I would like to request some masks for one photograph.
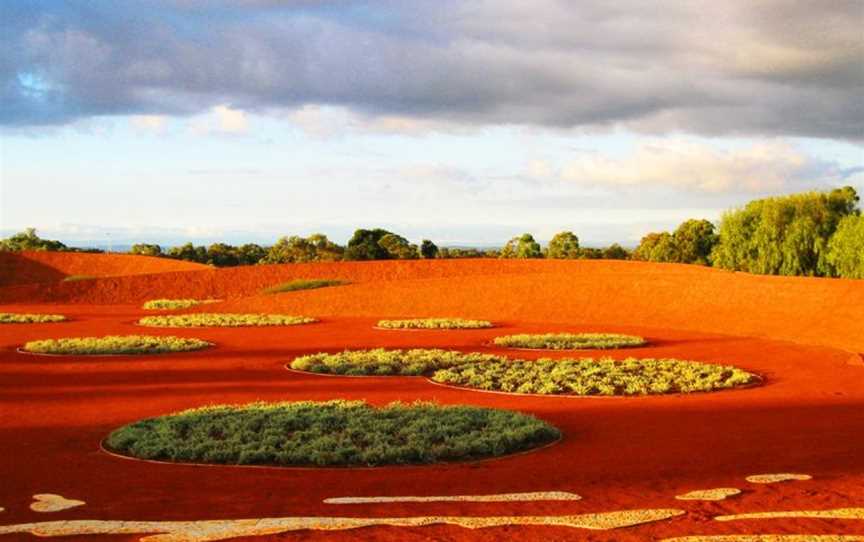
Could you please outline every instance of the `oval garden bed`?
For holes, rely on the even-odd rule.
[[[167,336],[151,336],[129,335],[122,336],[85,337],[54,339],[31,341],[24,345],[21,350],[28,353],[59,355],[123,355],[134,354],[139,355],[194,351],[213,346],[212,343],[198,339]]]
[[[504,362],[462,364],[438,370],[430,378],[435,382],[480,390],[526,394],[596,396],[623,396],[705,392],[753,385],[762,382],[758,376],[736,367],[673,359],[643,359],[629,358],[619,361],[607,357],[599,360],[587,359],[542,359],[534,361],[516,360]]]
[[[189,463],[284,466],[370,466],[420,464],[484,459],[528,450],[546,445],[560,438],[559,430],[536,418],[517,412],[467,406],[441,406],[430,403],[395,403],[382,407],[373,407],[361,401],[339,401],[317,402],[295,402],[208,406],[135,422],[113,431],[104,442],[106,450],[141,459]]]
[[[209,304],[218,302],[220,300],[214,299],[156,299],[145,302],[141,307],[146,310],[177,310],[189,308],[203,304]]]
[[[66,316],[55,314],[39,314],[17,313],[0,313],[0,324],[7,323],[51,323],[62,322],[67,320]]]
[[[294,370],[323,374],[355,376],[428,376],[433,382],[478,390],[525,394],[591,396],[622,396],[704,392],[749,386],[762,383],[759,376],[732,366],[673,359],[646,359],[628,358],[620,361],[607,358],[521,360],[490,354],[428,349],[397,350],[373,349],[306,355],[294,359],[288,367]]]
[[[296,370],[317,373],[360,376],[369,375],[391,375],[414,376],[429,374],[435,370],[463,364],[507,361],[504,357],[489,354],[467,353],[437,349],[429,349],[391,350],[379,348],[370,350],[348,350],[333,354],[321,353],[297,357],[291,362],[290,368]]]
[[[475,320],[452,318],[429,318],[425,319],[380,320],[377,324],[377,328],[388,329],[480,329],[490,328],[494,326],[491,322],[483,320]]]
[[[248,314],[226,313],[194,313],[190,314],[151,316],[139,319],[138,324],[143,326],[154,327],[237,327],[270,326],[285,326],[305,324],[316,322],[316,319],[308,317],[277,314]]]
[[[493,339],[493,344],[510,348],[556,350],[585,349],[609,349],[637,347],[646,345],[647,341],[642,337],[629,335],[606,333],[548,333],[546,334],[520,334],[497,337]]]

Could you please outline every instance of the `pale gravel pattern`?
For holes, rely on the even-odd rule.
[[[432,516],[389,518],[301,517],[195,521],[144,521],[80,520],[45,522],[0,526],[0,534],[28,533],[41,537],[53,537],[102,534],[107,535],[132,534],[148,535],[141,538],[140,542],[215,542],[243,536],[261,536],[301,530],[343,530],[374,526],[418,527],[439,524],[448,524],[470,529],[512,525],[535,526],[556,526],[596,530],[608,530],[664,520],[686,514],[682,509],[639,509],[601,513],[563,516],[498,516],[488,517]]]
[[[717,516],[713,519],[717,521],[732,521],[750,519],[784,519],[807,518],[864,520],[864,508],[836,508],[838,509],[820,510],[778,511],[772,512],[762,512]]]
[[[777,474],[767,474],[753,475],[746,477],[746,481],[752,483],[765,484],[789,481],[803,481],[812,479],[812,476],[805,474],[783,473],[779,473]]]
[[[35,502],[30,505],[30,509],[36,512],[44,513],[57,512],[85,505],[86,503],[80,500],[68,499],[59,495],[53,494],[36,494],[32,496]]]
[[[759,535],[701,535],[680,537],[663,539],[661,542],[864,542],[864,535],[822,535],[800,534],[787,535],[765,534]]]
[[[712,488],[714,489],[698,490],[692,491],[681,495],[677,495],[675,498],[679,500],[694,500],[717,501],[723,500],[728,497],[740,494],[741,490],[734,488]]]
[[[323,503],[332,504],[392,503],[399,502],[501,502],[534,501],[572,501],[581,500],[581,496],[575,493],[555,491],[549,492],[536,492],[478,495],[430,496],[354,497],[341,497],[324,499]]]

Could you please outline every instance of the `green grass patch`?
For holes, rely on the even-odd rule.
[[[547,334],[520,334],[497,337],[492,341],[495,345],[514,348],[546,349],[553,350],[582,349],[611,349],[643,346],[648,343],[644,338],[636,336],[606,333],[549,333]]]
[[[203,300],[195,299],[156,299],[154,300],[149,300],[142,305],[142,308],[146,310],[174,310],[190,308],[198,305],[214,303],[220,300],[208,299]]]
[[[264,294],[274,294],[302,290],[315,289],[327,287],[345,285],[350,283],[348,281],[331,279],[297,279],[270,287],[262,291]]]
[[[545,422],[518,412],[466,406],[441,406],[430,403],[394,403],[377,408],[360,401],[315,401],[209,406],[136,422],[117,429],[104,442],[110,450],[142,459],[237,465],[307,466],[369,466],[434,463],[471,460],[500,456],[541,446],[560,438],[560,431]]]
[[[377,327],[389,329],[475,329],[490,328],[494,326],[491,322],[483,320],[473,320],[453,318],[430,318],[426,319],[381,320],[377,323]]]
[[[22,349],[29,352],[51,354],[82,355],[137,354],[156,354],[199,350],[211,346],[212,343],[192,338],[153,336],[130,335],[126,336],[110,336],[54,339],[33,341],[26,343]]]
[[[487,354],[430,349],[390,350],[381,348],[369,350],[348,350],[334,354],[320,353],[298,357],[292,361],[290,367],[297,370],[319,373],[362,376],[367,375],[393,375],[414,376],[461,364],[478,364],[507,361],[504,357]]]
[[[587,395],[617,396],[704,392],[737,387],[757,382],[759,377],[735,367],[669,359],[643,359],[629,358],[621,361],[604,358],[599,360],[589,359],[574,359],[526,361],[522,360],[463,364],[438,370],[432,376],[433,381],[483,390],[550,395]]]
[[[66,321],[67,319],[65,316],[56,314],[37,314],[15,313],[0,313],[0,323],[50,323]]]
[[[245,314],[223,313],[194,313],[190,314],[153,316],[141,318],[138,322],[140,325],[154,327],[232,327],[255,326],[283,326],[296,325],[316,322],[316,319],[307,317],[277,314]]]

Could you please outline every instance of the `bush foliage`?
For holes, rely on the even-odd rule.
[[[466,363],[482,363],[506,361],[503,357],[488,354],[470,353],[432,349],[390,350],[380,348],[369,350],[347,350],[336,354],[321,353],[303,356],[294,359],[290,365],[292,369],[317,373],[364,376],[369,375],[390,375],[417,376],[438,369]]]
[[[298,279],[276,285],[263,290],[263,293],[269,294],[273,294],[296,291],[300,290],[315,289],[327,287],[345,285],[349,283],[348,281],[333,279]]]
[[[864,279],[864,215],[848,215],[841,220],[829,243],[826,259],[828,265],[836,276],[845,278]]]
[[[23,348],[27,352],[54,354],[79,355],[136,354],[153,354],[190,351],[198,350],[212,346],[212,343],[197,339],[176,337],[130,335],[128,336],[114,336],[71,338],[55,339],[32,341],[25,344]]]
[[[337,261],[342,259],[344,252],[344,248],[329,240],[325,234],[314,234],[306,238],[298,236],[283,237],[266,252],[266,256],[260,259],[261,263],[277,264],[286,263],[300,263],[324,261]]]
[[[203,304],[206,304],[218,302],[218,300],[208,299],[204,300],[194,299],[157,299],[153,300],[149,300],[142,305],[142,308],[146,310],[175,310],[184,309]]]
[[[611,349],[644,346],[647,342],[644,338],[637,336],[606,333],[549,333],[547,334],[520,334],[497,337],[492,341],[495,345],[509,347],[556,350],[577,349]]]
[[[629,358],[619,362],[607,357],[599,360],[587,359],[574,359],[526,361],[522,360],[461,364],[436,371],[432,376],[433,381],[478,389],[516,393],[586,395],[644,395],[700,392],[731,388],[756,382],[756,376],[735,367],[669,359],[641,359]]]
[[[430,403],[394,403],[377,408],[360,401],[257,403],[245,405],[215,405],[136,422],[113,431],[104,442],[113,451],[142,459],[240,465],[307,466],[366,466],[434,463],[470,460],[504,455],[541,446],[559,439],[560,432],[545,422],[518,412],[466,406],[441,406]]]
[[[152,316],[140,318],[137,324],[152,327],[233,327],[256,326],[284,326],[304,324],[316,322],[316,319],[303,316],[299,316],[276,314],[246,314],[224,313],[193,313],[189,314]]]
[[[750,202],[744,208],[728,212],[723,216],[720,226],[720,239],[712,254],[714,265],[727,269],[763,274],[811,276],[830,276],[834,274],[829,256],[829,243],[841,221],[848,216],[857,214],[858,195],[850,186],[828,192],[810,192],[788,196],[762,199]],[[832,259],[838,260],[844,257],[837,253]]]
[[[684,263],[706,265],[710,264],[711,253],[718,240],[714,224],[707,220],[690,219],[682,223],[673,233],[665,232],[650,233],[644,236],[632,255],[633,259],[644,261],[667,263]]]
[[[500,253],[500,258],[518,258],[522,259],[535,258],[543,258],[543,253],[539,243],[536,242],[533,236],[529,233],[525,233],[520,236],[512,238],[503,248]]]
[[[0,323],[52,323],[66,321],[67,319],[65,316],[56,314],[37,314],[15,313],[0,313]]]
[[[380,320],[377,324],[378,327],[390,329],[471,329],[490,328],[494,326],[491,322],[483,320],[472,320],[453,318],[429,318],[425,319]]]

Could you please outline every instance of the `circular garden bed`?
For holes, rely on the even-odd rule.
[[[483,320],[473,320],[453,318],[428,318],[426,319],[381,320],[377,323],[377,327],[385,329],[482,329],[494,327],[491,322]]]
[[[277,314],[247,314],[225,313],[194,313],[190,314],[151,316],[142,318],[138,321],[139,325],[151,327],[230,327],[275,326],[286,326],[304,324],[316,322],[316,319],[308,317]]]
[[[295,402],[208,406],[136,422],[117,429],[103,443],[109,451],[141,459],[191,463],[286,466],[371,466],[433,463],[485,459],[528,450],[548,444],[560,438],[559,430],[536,418],[517,412],[467,406],[441,406],[430,403],[395,403],[382,407],[373,407],[361,401],[339,401],[317,402]]]
[[[289,364],[290,369],[315,373],[357,376],[383,376],[387,375],[428,376],[433,382],[481,390],[526,394],[592,396],[622,396],[704,392],[754,385],[761,382],[760,377],[736,367],[675,359],[645,359],[629,358],[622,360],[585,358],[581,359],[542,359],[534,361],[514,359],[488,354],[429,349],[395,350],[375,349],[313,354],[298,357]]]
[[[197,339],[168,336],[152,336],[130,335],[128,336],[114,336],[67,338],[31,341],[25,344],[21,350],[31,353],[59,355],[104,355],[155,354],[192,351],[203,349],[213,345],[209,342]]]
[[[0,313],[0,323],[49,323],[62,322],[67,320],[66,316],[55,314],[36,314],[14,313]]]
[[[214,303],[220,301],[215,299],[206,299],[202,300],[198,299],[156,299],[145,302],[142,307],[144,310],[176,310],[190,308],[198,305]]]
[[[606,333],[549,333],[547,334],[520,334],[497,337],[493,340],[494,345],[514,348],[555,350],[588,349],[611,349],[637,347],[646,345],[647,341],[642,337],[629,335]]]

